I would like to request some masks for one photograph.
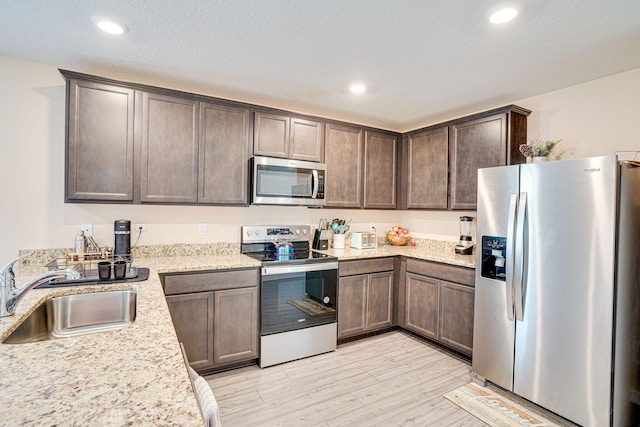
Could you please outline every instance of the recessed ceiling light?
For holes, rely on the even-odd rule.
[[[350,86],[350,91],[355,94],[361,94],[365,92],[366,91],[366,87],[364,84],[360,83],[355,83]]]
[[[505,23],[510,21],[516,17],[519,12],[514,8],[508,7],[510,8],[505,8],[498,10],[492,14],[489,19],[491,23],[496,24],[500,24]]]
[[[120,35],[128,32],[128,28],[126,24],[113,19],[99,16],[92,17],[92,22],[99,28],[103,31],[109,33],[109,34]]]

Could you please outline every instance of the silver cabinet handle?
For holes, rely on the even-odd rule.
[[[513,281],[513,276],[515,252],[516,234],[516,219],[518,204],[518,194],[512,194],[511,196],[508,214],[507,239],[506,246],[507,250],[506,257],[506,281],[505,283],[507,307],[507,316],[509,320],[514,320]]]
[[[521,321],[523,320],[524,303],[523,298],[524,261],[524,248],[525,244],[524,239],[524,229],[526,220],[527,193],[520,193],[518,206],[516,238],[515,257],[514,261],[515,267],[514,281],[515,307],[516,320]]]

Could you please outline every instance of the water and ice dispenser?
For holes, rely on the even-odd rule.
[[[505,265],[506,253],[506,237],[482,236],[482,255],[481,276],[488,278],[504,281],[506,280],[506,269]]]

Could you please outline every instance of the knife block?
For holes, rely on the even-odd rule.
[[[315,230],[314,238],[312,243],[312,247],[313,249],[324,250],[328,249],[328,239],[323,239],[323,231],[318,229]]]

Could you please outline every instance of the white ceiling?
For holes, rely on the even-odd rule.
[[[401,131],[503,105],[528,97],[640,67],[640,0],[515,0],[522,12],[514,21],[498,28],[487,21],[488,10],[505,2],[494,0],[54,0],[0,0],[0,55],[51,64],[56,67],[239,100]],[[119,38],[102,33],[90,23],[93,15],[113,16],[125,22],[131,30]],[[369,91],[358,98],[347,92],[346,86],[355,79],[367,83]]]

